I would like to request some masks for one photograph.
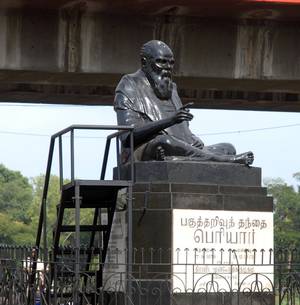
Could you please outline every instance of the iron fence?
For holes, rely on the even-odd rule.
[[[86,257],[92,249],[81,247],[80,252],[80,281],[75,276],[75,248],[65,247],[61,250],[61,255],[56,262],[51,261],[51,250],[47,261],[36,261],[37,266],[34,283],[30,284],[31,267],[33,263],[32,252],[36,249],[29,247],[20,247],[1,245],[0,250],[0,305],[67,304],[101,304],[105,305],[130,304],[139,305],[194,304],[217,305],[264,304],[295,305],[300,303],[300,259],[298,250],[280,249],[275,252],[271,249],[255,249],[240,251],[231,250],[199,249],[133,249],[133,256],[132,271],[128,275],[127,256],[129,252],[125,249],[110,249],[106,261],[99,266],[99,260],[93,262],[86,268]],[[99,269],[103,271],[102,286],[97,289],[96,280]],[[31,297],[29,301],[28,296],[29,290]]]

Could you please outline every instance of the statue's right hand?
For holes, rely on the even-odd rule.
[[[191,121],[193,119],[193,115],[190,113],[188,109],[179,109],[176,114],[172,117],[174,124],[176,124],[180,123],[184,121]]]

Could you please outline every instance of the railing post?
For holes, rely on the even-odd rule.
[[[60,134],[59,139],[59,169],[60,185],[60,190],[62,190],[63,182],[63,163],[62,146],[62,137]]]
[[[45,275],[47,268],[47,255],[48,257],[47,248],[47,211],[46,200],[47,199],[43,198],[43,207],[44,205],[43,212],[43,216],[44,220],[43,223],[43,267],[44,271],[40,270],[41,273],[44,281],[44,283],[46,279]],[[37,274],[38,282],[38,286],[42,285],[41,284],[40,282],[41,280],[39,270],[38,270]],[[46,305],[46,301],[41,297],[40,300],[41,300],[41,304],[45,304]],[[44,291],[40,291],[41,296]]]
[[[136,182],[133,180],[135,180],[134,173],[134,142],[133,131],[131,131],[130,134],[130,154],[131,170],[131,176],[130,178],[132,183]]]
[[[133,133],[131,130],[130,135],[130,178],[131,182],[128,188],[128,199],[127,220],[127,227],[128,233],[127,231],[128,239],[128,247],[127,256],[128,254],[127,263],[127,283],[128,281],[127,290],[128,297],[126,300],[129,305],[132,299],[132,264],[132,254],[133,250],[132,235],[132,197],[134,178],[134,142]]]
[[[74,129],[72,129],[71,132],[70,143],[71,165],[71,181],[74,181],[75,172],[74,169]]]
[[[44,267],[46,267],[48,254],[47,249],[48,248],[47,241],[47,211],[46,200],[44,197],[43,202],[44,207],[43,212],[44,216],[43,229],[43,248],[44,246],[43,253]]]
[[[79,295],[80,285],[80,207],[81,201],[79,185],[76,182],[75,187],[75,199],[74,197],[75,205],[75,282],[74,299],[74,303],[75,305],[79,305],[80,301]]]
[[[106,169],[108,160],[108,155],[110,147],[111,140],[112,139],[108,138],[106,143],[104,155],[103,160],[102,168],[100,178],[100,180],[104,180],[105,178]]]
[[[120,176],[120,167],[121,163],[120,158],[120,149],[119,136],[117,136],[116,139],[116,146],[117,162],[117,169],[118,179],[122,178]]]

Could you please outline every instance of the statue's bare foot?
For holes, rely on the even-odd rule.
[[[252,164],[254,160],[254,156],[253,152],[249,151],[241,154],[235,155],[233,158],[233,163],[237,163],[244,164],[248,166]]]

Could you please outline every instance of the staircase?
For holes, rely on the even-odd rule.
[[[53,242],[51,246],[50,261],[46,270],[48,280],[43,291],[45,304],[57,304],[56,282],[61,278],[72,278],[74,282],[74,288],[72,292],[60,292],[63,298],[69,297],[70,302],[75,305],[90,304],[99,304],[97,292],[103,286],[103,267],[106,260],[113,221],[116,208],[118,193],[121,189],[127,188],[127,214],[130,215],[128,219],[128,249],[131,244],[131,207],[132,181],[116,180],[104,180],[111,139],[115,137],[118,144],[118,137],[124,133],[131,132],[131,128],[119,126],[90,126],[74,125],[54,135],[51,139],[45,183],[35,248],[40,249],[42,238],[45,251],[47,251],[47,223],[46,204],[55,140],[59,140],[59,156],[61,180],[61,192],[60,201],[56,207],[57,215],[56,222],[53,229]],[[74,179],[74,146],[74,129],[118,129],[119,131],[111,135],[107,139],[102,165],[101,178],[97,180],[86,180]],[[62,150],[61,139],[62,135],[71,131],[71,182],[63,185],[62,170]],[[37,276],[37,260],[40,254],[37,250],[37,257],[33,258],[32,271],[30,277],[30,286],[28,290],[28,304],[34,304],[33,289]],[[87,284],[87,277],[95,283],[95,290],[83,298],[79,288]],[[67,251],[63,246],[63,233],[70,233],[73,238],[74,247]],[[80,216],[82,209],[91,209],[93,213],[92,220],[87,224],[81,222]],[[72,225],[65,223],[67,209],[74,211],[74,220]],[[81,237],[83,233],[88,236],[88,244],[84,248],[81,244]],[[131,264],[131,259],[129,254],[127,263]],[[117,143],[117,157],[119,154],[119,147]],[[43,257],[50,257],[45,252]]]

